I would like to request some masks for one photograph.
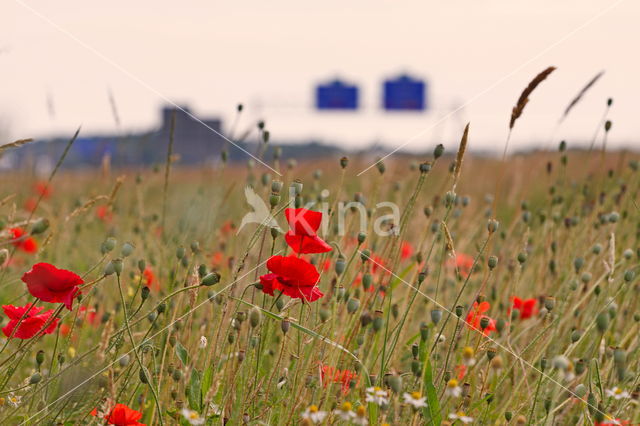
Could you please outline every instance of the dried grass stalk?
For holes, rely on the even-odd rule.
[[[1,152],[7,149],[19,147],[31,142],[35,139],[29,138],[26,139],[20,139],[13,142],[2,145],[0,145],[0,152]]]
[[[471,123],[467,123],[464,129],[462,137],[457,154],[455,163],[454,176],[454,182],[453,186],[454,190],[455,190],[459,177],[463,160],[467,145],[469,128]]]
[[[529,100],[530,95],[540,83],[546,79],[557,67],[551,66],[546,69],[538,74],[529,84],[524,90],[521,94],[516,104],[513,108],[509,125],[509,129],[513,128],[517,120],[521,115],[525,107]]]
[[[573,99],[568,105],[559,121],[562,122],[573,108],[582,98],[587,91],[604,75],[605,71],[601,71],[592,78],[580,91]]]

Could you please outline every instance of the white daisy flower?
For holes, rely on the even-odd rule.
[[[447,385],[445,391],[445,395],[450,396],[456,398],[460,397],[462,393],[462,389],[459,385],[457,380],[455,379],[450,379],[447,383]]]
[[[421,394],[418,392],[414,392],[410,393],[406,392],[403,394],[404,402],[412,406],[414,409],[418,409],[422,407],[426,407],[427,405],[426,401],[426,397],[421,397]]]
[[[388,404],[388,393],[384,390],[379,387],[370,387],[366,389],[366,402],[371,402],[376,404],[380,406]]]
[[[356,416],[350,421],[355,424],[361,426],[367,426],[368,424],[368,420],[366,416],[366,410],[365,406],[361,405],[357,408],[356,412]]]
[[[350,421],[356,417],[356,413],[352,410],[352,404],[348,402],[344,402],[340,408],[333,411],[333,414],[339,418],[340,419],[346,421]]]
[[[182,416],[187,420],[190,425],[201,425],[205,423],[205,419],[200,416],[198,412],[191,410],[187,408],[183,408],[181,411]]]
[[[320,411],[316,405],[312,405],[306,409],[302,414],[303,419],[311,421],[313,424],[322,423],[327,415],[327,411]]]
[[[464,347],[462,352],[463,358],[463,364],[470,367],[476,364],[476,360],[474,357],[474,350],[471,346],[467,346],[465,347]]]
[[[608,397],[612,397],[617,400],[630,398],[630,393],[622,389],[617,387],[613,387],[612,389],[608,389],[604,392]]]
[[[20,405],[22,396],[17,396],[12,393],[10,393],[7,398],[7,402],[12,406],[15,408],[16,408]]]
[[[448,417],[452,420],[459,420],[463,423],[465,424],[473,422],[474,419],[472,417],[466,416],[464,412],[460,411],[459,411],[455,413],[450,413]]]

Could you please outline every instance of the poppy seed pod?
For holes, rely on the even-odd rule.
[[[396,393],[400,393],[402,390],[402,377],[398,375],[392,375],[388,377],[387,381],[390,388]]]
[[[494,270],[498,263],[498,257],[493,255],[489,257],[487,263],[490,270]]]
[[[378,170],[381,175],[385,173],[386,169],[386,167],[384,163],[381,159],[379,159],[376,164],[376,166]]]
[[[133,244],[129,243],[130,242],[126,242],[122,245],[121,252],[121,256],[126,258],[127,257],[133,253],[134,248]]]
[[[176,253],[176,257],[179,261],[180,260],[185,257],[186,253],[186,249],[182,246],[181,246],[177,248]]]
[[[441,310],[437,309],[432,309],[434,310],[431,310],[430,314],[432,322],[437,325],[440,321],[443,315]]]
[[[344,257],[343,256],[339,256],[336,261],[335,264],[334,268],[337,275],[341,275],[344,271],[346,267],[346,261]]]
[[[345,156],[340,159],[340,165],[342,169],[345,169],[348,165],[349,161],[348,157]]]
[[[104,275],[107,276],[111,275],[115,273],[115,267],[112,261],[109,261],[106,265],[103,272]]]
[[[351,314],[355,313],[358,309],[360,305],[360,301],[359,300],[354,298],[350,298],[347,303],[347,312]]]
[[[144,259],[140,259],[137,264],[139,272],[142,273],[143,273],[146,268],[146,263]]]
[[[371,287],[373,279],[372,275],[369,273],[365,273],[362,278],[363,289],[367,290]]]
[[[370,250],[366,249],[365,249],[360,252],[362,262],[366,262],[366,261],[370,260],[370,256],[371,254]]]
[[[319,313],[320,319],[323,323],[327,321],[330,315],[330,311],[324,308],[319,309]]]
[[[41,374],[39,372],[35,372],[30,378],[29,380],[29,384],[34,385],[32,384],[36,384],[40,382],[42,378]]]
[[[289,319],[285,318],[281,321],[281,329],[284,334],[285,334],[289,331],[290,327],[290,323]]]
[[[143,301],[147,299],[149,297],[150,293],[150,288],[145,286],[143,286],[141,290],[140,296]]]
[[[363,328],[369,325],[373,320],[370,313],[365,311],[365,312],[362,313],[360,317],[360,321],[361,325]]]
[[[492,233],[496,232],[499,228],[499,223],[498,221],[494,219],[490,219],[487,224],[487,228],[489,233]]]
[[[427,162],[424,162],[420,164],[419,169],[421,173],[428,173],[431,169],[431,163]]]
[[[597,329],[598,329],[600,333],[604,333],[607,329],[609,325],[609,314],[606,312],[602,312],[597,315],[596,320]]]
[[[383,315],[383,311],[377,310],[375,313],[372,325],[374,332],[379,332],[382,327],[384,323]]]
[[[128,365],[130,361],[130,356],[127,354],[123,354],[118,360],[119,365],[122,367],[124,367]]]
[[[434,149],[433,155],[435,159],[437,159],[441,157],[444,153],[445,149],[443,145],[444,144],[438,144]]]
[[[249,323],[252,328],[256,327],[260,324],[262,315],[259,309],[255,307],[253,307],[249,312]]]
[[[49,220],[45,218],[42,218],[37,221],[34,224],[31,230],[31,234],[33,235],[40,234],[44,232],[48,229],[50,224]]]
[[[204,277],[201,282],[201,285],[207,286],[211,286],[217,284],[220,280],[220,274],[216,272],[211,272]]]
[[[291,184],[291,186],[290,186],[293,190],[295,195],[300,195],[303,189],[303,184],[301,180],[299,179],[295,179]]]
[[[142,367],[139,371],[139,378],[142,383],[147,384],[149,383],[148,376],[146,372],[144,367]]]
[[[604,128],[606,132],[610,131],[610,130],[612,126],[612,122],[611,120],[607,120],[605,123]]]

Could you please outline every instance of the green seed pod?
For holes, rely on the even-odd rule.
[[[291,187],[293,190],[295,195],[300,195],[303,189],[303,184],[301,180],[300,179],[296,179],[292,182]]]
[[[527,258],[527,254],[524,252],[520,252],[517,257],[518,262],[522,265],[523,264],[526,262]]]
[[[36,354],[36,362],[38,366],[39,367],[44,361],[45,355],[44,357],[44,352],[43,350],[39,350]]]
[[[371,254],[370,250],[366,249],[365,249],[361,251],[361,258],[362,262],[366,262],[366,261],[370,260],[370,256]]]
[[[482,317],[480,321],[480,326],[482,330],[484,330],[488,327],[490,323],[490,319],[487,317]]]
[[[150,293],[150,288],[145,286],[143,286],[141,290],[141,300],[145,300],[149,297]]]
[[[571,334],[571,342],[574,343],[581,339],[581,332],[577,330],[574,330]]]
[[[498,257],[491,255],[488,259],[488,266],[490,270],[492,270],[497,266],[498,262]]]
[[[182,371],[179,369],[175,369],[172,374],[172,377],[175,382],[179,382],[181,380],[182,376]]]
[[[216,272],[211,272],[204,277],[201,282],[201,285],[206,286],[212,286],[216,284],[220,281],[220,274]]]
[[[108,237],[103,244],[103,248],[108,252],[112,251],[117,243],[116,239],[111,237]]]
[[[366,233],[362,232],[359,232],[357,236],[358,245],[359,244],[365,243],[364,242],[366,238]]]
[[[270,206],[273,208],[277,206],[280,202],[281,198],[277,193],[272,193],[269,198]]]
[[[342,169],[344,169],[348,166],[349,160],[346,156],[340,159],[340,165]]]
[[[602,312],[597,315],[596,320],[596,324],[598,329],[600,333],[604,333],[607,329],[609,325],[609,317],[608,313],[604,312]]]
[[[194,241],[190,243],[190,248],[192,252],[192,253],[196,254],[199,253],[200,249],[200,246],[198,241]]]
[[[147,374],[144,367],[140,369],[139,370],[139,378],[142,383],[147,384],[149,383],[148,375]]]
[[[506,323],[504,319],[501,318],[496,321],[496,330],[500,333],[503,331],[506,325]]]
[[[455,312],[456,316],[461,317],[463,315],[464,311],[464,307],[460,305],[457,305],[455,308]],[[486,328],[485,326],[484,328]]]
[[[134,247],[131,243],[127,242],[125,242],[122,246],[121,251],[121,255],[125,258],[132,254]]]
[[[385,173],[386,169],[386,167],[384,163],[381,159],[379,159],[376,164],[377,169],[381,175]]]
[[[176,257],[179,261],[180,260],[185,257],[186,253],[186,249],[182,246],[181,246],[177,248],[176,253]]]
[[[327,321],[330,315],[330,311],[325,308],[321,308],[319,311],[319,315],[321,320],[323,323]]]
[[[334,266],[336,274],[339,276],[345,271],[346,267],[346,261],[344,257],[340,256],[336,259],[335,266]]]
[[[143,273],[146,268],[146,263],[144,259],[139,259],[137,264],[139,272],[142,273]]]
[[[421,323],[420,328],[420,340],[424,342],[428,340],[429,336],[429,328],[427,324],[425,323]]]
[[[431,163],[427,162],[424,162],[420,164],[419,169],[422,174],[427,173],[431,170]]]
[[[115,267],[112,261],[109,261],[106,265],[103,272],[104,275],[107,276],[111,275],[115,273]]]
[[[374,331],[377,332],[381,330],[383,325],[384,325],[383,312],[381,311],[376,311],[375,314],[372,325]]]
[[[433,155],[435,160],[441,157],[444,153],[445,149],[443,145],[444,144],[438,144],[434,149]]]
[[[490,219],[487,224],[487,226],[488,232],[492,234],[492,233],[496,232],[499,228],[499,223],[498,221],[494,219]]]
[[[49,220],[45,218],[40,218],[40,219],[36,221],[32,227],[31,232],[32,235],[35,235],[43,233],[49,228],[50,224]]]
[[[130,360],[130,356],[127,354],[123,354],[118,360],[118,362],[121,367],[125,367],[129,364]]]
[[[362,313],[360,317],[361,326],[364,328],[368,326],[368,325],[372,323],[373,319],[370,313],[365,311],[365,312]]]
[[[367,290],[371,287],[373,279],[372,275],[369,273],[365,273],[362,278],[363,289]]]
[[[350,298],[347,303],[347,312],[351,314],[355,313],[358,309],[360,305],[360,301],[359,300],[354,298]]]
[[[575,371],[577,375],[581,375],[586,369],[586,364],[584,360],[582,359],[581,359],[577,361],[575,365]]]
[[[420,377],[421,375],[422,369],[421,365],[419,361],[414,359],[411,364],[411,370],[415,377]]]
[[[152,311],[154,312],[150,312],[147,316],[148,321],[150,322],[154,322],[157,318],[158,315],[156,311]]]
[[[574,391],[577,397],[582,398],[586,395],[587,389],[585,385],[581,383],[576,386]]]
[[[402,391],[402,377],[398,375],[392,375],[388,378],[388,382],[390,389],[391,387],[392,391],[398,394]]]
[[[284,334],[285,334],[289,331],[290,327],[290,321],[286,318],[281,321],[281,329]]]
[[[442,311],[438,309],[432,309],[430,313],[432,322],[437,325],[440,321],[442,317]]]
[[[631,282],[635,277],[635,272],[632,270],[626,270],[624,274],[624,280],[627,282]]]
[[[260,310],[258,308],[254,307],[249,311],[249,323],[252,329],[258,326],[261,322],[262,315]]]
[[[555,298],[550,296],[547,296],[544,301],[544,306],[548,311],[552,311],[555,306]]]
[[[32,374],[29,380],[29,384],[31,385],[36,384],[40,382],[42,378],[41,374],[38,372],[34,372],[36,373]]]

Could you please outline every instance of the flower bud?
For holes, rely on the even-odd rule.
[[[346,262],[344,257],[343,256],[339,256],[336,261],[335,264],[335,271],[337,275],[341,275],[344,271],[346,267]]]
[[[43,350],[39,350],[36,355],[36,362],[38,366],[39,367],[44,361],[44,352]]]
[[[600,333],[604,333],[607,329],[609,325],[609,314],[606,312],[602,312],[597,315],[596,320],[596,324],[598,329]]]
[[[201,285],[208,286],[212,286],[216,284],[220,281],[220,274],[216,272],[211,272],[204,277],[201,282]]]
[[[290,327],[290,323],[289,319],[285,318],[281,321],[281,329],[284,334],[285,334],[289,331]]]
[[[445,149],[443,145],[444,144],[438,144],[435,148],[433,154],[434,158],[436,159],[440,158],[443,154]]]
[[[249,323],[252,328],[256,327],[260,324],[262,315],[259,309],[255,307],[253,307],[249,312]]]
[[[391,388],[393,392],[398,393],[402,392],[402,377],[398,375],[392,375],[387,379],[390,388]]]

